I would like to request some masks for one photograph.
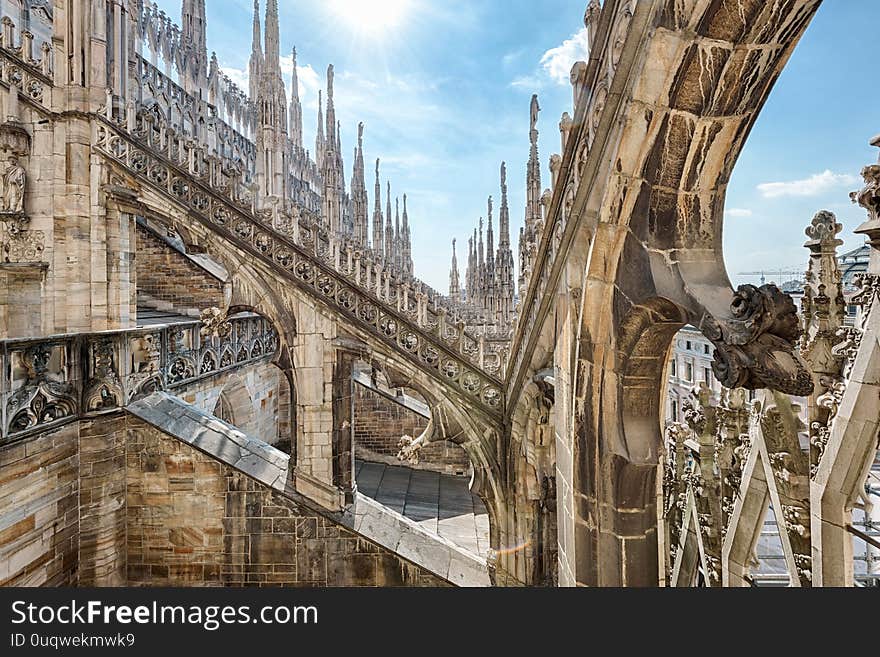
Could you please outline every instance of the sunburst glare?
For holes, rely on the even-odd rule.
[[[398,26],[405,18],[411,4],[411,0],[330,0],[329,5],[335,14],[342,18],[350,27],[354,31],[375,36],[381,35]]]

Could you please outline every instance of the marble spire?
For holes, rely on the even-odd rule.
[[[377,157],[375,165],[374,211],[372,220],[373,224],[372,239],[372,246],[374,254],[380,259],[383,257],[385,248],[384,237],[384,231],[381,198],[381,188],[379,174],[379,167],[380,161]]]

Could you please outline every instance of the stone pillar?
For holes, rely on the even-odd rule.
[[[813,579],[813,586],[853,586],[853,539],[848,530],[852,522],[854,505],[863,492],[865,477],[876,456],[880,419],[880,163],[866,166],[862,172],[865,184],[861,190],[852,194],[852,198],[868,212],[868,219],[854,231],[864,236],[871,248],[868,269],[861,279],[862,290],[857,296],[863,305],[855,327],[862,332],[858,349],[851,363],[847,382],[819,466],[811,483],[810,499]],[[880,147],[880,135],[872,140],[872,145]]]
[[[136,193],[126,188],[111,186],[105,190],[107,207],[106,215],[107,301],[107,329],[130,328],[136,326],[136,300],[137,292],[135,259],[136,245],[136,218],[134,206],[136,199]]]
[[[332,406],[333,411],[332,455],[333,485],[339,489],[345,506],[353,503],[356,486],[354,476],[354,400],[352,375],[354,362],[360,357],[366,355],[366,346],[357,341],[339,337],[334,343],[336,350],[336,361],[334,369],[332,386],[333,392]]]
[[[334,511],[341,510],[345,502],[342,484],[354,481],[351,474],[343,475],[339,467],[346,449],[344,431],[351,428],[351,421],[340,404],[346,395],[337,386],[337,381],[343,381],[345,362],[340,356],[348,341],[337,341],[335,323],[305,303],[296,308],[297,332],[292,360],[296,363],[296,466],[293,476],[297,492]]]

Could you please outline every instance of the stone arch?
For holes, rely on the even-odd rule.
[[[394,465],[406,465],[418,469],[430,470],[449,475],[472,476],[473,468],[470,458],[460,444],[454,440],[443,437],[423,445],[411,459],[399,458],[401,448],[409,440],[413,440],[423,433],[431,419],[430,405],[421,392],[410,385],[397,387],[390,385],[386,376],[377,369],[371,369],[365,361],[359,360],[356,365],[353,420],[355,427],[355,442],[357,458],[367,461],[377,461]]]
[[[716,347],[718,380],[731,387],[768,388],[805,395],[809,374],[793,350],[797,327],[793,305],[774,287],[733,290],[724,268],[721,237],[725,193],[730,174],[750,129],[775,81],[818,6],[818,0],[795,0],[783,6],[748,0],[739,15],[731,12],[727,2],[698,3],[686,9],[664,10],[654,3],[637,3],[611,84],[617,106],[606,105],[579,189],[570,213],[571,245],[565,254],[588,253],[585,266],[556,291],[564,298],[572,288],[584,290],[570,353],[576,353],[570,393],[572,425],[561,438],[571,445],[570,515],[559,518],[570,525],[560,531],[566,582],[599,585],[657,585],[655,491],[666,356],[672,336],[684,322],[698,327]],[[665,78],[655,72],[646,85],[646,62],[664,60]],[[555,190],[550,211],[553,220],[562,215],[562,190]],[[584,116],[595,96],[585,93],[577,107],[576,118]],[[569,141],[586,139],[586,127],[579,125]],[[566,354],[557,354],[557,368],[567,368]],[[572,159],[577,144],[565,148],[565,163]],[[611,11],[621,3],[613,3],[602,9]]]
[[[237,373],[231,373],[218,395],[212,412],[216,416],[218,411],[229,416],[229,419],[217,416],[235,426],[246,434],[255,435],[254,428],[255,413],[253,400],[241,376]]]
[[[279,390],[279,448],[290,454],[292,462],[296,462],[296,434],[298,425],[296,369],[293,347],[298,333],[298,325],[294,305],[285,295],[283,286],[279,286],[272,274],[261,269],[258,263],[251,263],[230,245],[217,239],[200,225],[185,221],[176,221],[159,214],[151,213],[152,218],[176,231],[189,249],[206,253],[224,268],[227,273],[225,300],[228,305],[225,310],[228,317],[241,313],[251,313],[259,315],[272,324],[278,336],[278,343],[271,362],[280,371]]]
[[[270,362],[279,372],[277,392],[277,440],[272,442],[275,447],[288,454],[295,460],[297,421],[298,423],[296,374],[292,350],[288,347],[291,336],[296,336],[296,322],[292,313],[285,313],[286,324],[279,324],[277,317],[273,318],[260,311],[265,308],[244,303],[242,298],[235,295],[235,279],[233,279],[233,300],[227,310],[228,317],[243,313],[250,313],[259,315],[272,324],[279,336],[278,344]]]
[[[633,308],[625,318],[619,329],[618,351],[622,354],[620,369],[622,385],[622,404],[619,409],[622,443],[615,445],[615,452],[633,463],[657,463],[663,439],[662,423],[665,413],[664,406],[668,357],[674,336],[687,320],[684,311],[670,301],[660,298],[652,298]]]
[[[500,435],[496,424],[448,395],[438,384],[410,370],[407,365],[399,363],[396,359],[383,357],[373,354],[371,365],[381,370],[392,387],[409,387],[417,391],[427,402],[430,409],[431,419],[425,436],[425,440],[448,440],[462,446],[474,468],[470,488],[483,502],[489,516],[490,546],[497,550],[502,543],[500,529],[504,512],[504,494],[499,451]]]
[[[641,302],[618,303],[621,320],[603,327],[608,333],[590,333],[589,317],[582,315],[579,357],[575,387],[574,449],[572,456],[573,505],[575,510],[573,574],[579,583],[606,586],[653,586],[659,583],[657,532],[657,468],[662,441],[662,425],[667,356],[674,336],[686,321],[686,311],[664,297],[651,297]],[[599,349],[599,339],[607,345],[608,349]]]
[[[515,580],[530,585],[554,585],[557,580],[556,555],[556,478],[555,431],[553,423],[554,390],[543,375],[539,374],[525,386],[512,416],[505,462],[508,492],[505,498],[506,543],[509,547],[498,555],[498,568]]]

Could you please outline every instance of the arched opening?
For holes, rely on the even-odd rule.
[[[221,392],[215,406],[212,414],[216,417],[230,424],[235,425],[235,419],[231,404],[225,394]]]
[[[441,431],[435,431],[435,423],[443,421],[432,416],[432,408],[423,391],[392,381],[382,372],[366,363],[360,362],[355,365],[353,375],[353,414],[355,462],[355,479],[358,491],[406,517],[430,533],[451,541],[467,551],[483,556],[487,554],[489,546],[489,515],[483,500],[473,492],[475,470],[467,451]]]
[[[507,450],[508,481],[512,482],[512,489],[506,497],[506,536],[499,547],[497,561],[498,579],[503,573],[526,585],[554,586],[558,583],[557,557],[556,442],[556,431],[553,423],[555,396],[554,379],[549,368],[540,371],[525,388],[513,418]]]
[[[263,362],[222,376],[210,400],[211,413],[216,417],[234,426],[249,436],[261,440],[285,453],[290,455],[295,418],[292,407],[296,405],[289,379],[275,363]]]
[[[415,441],[427,434],[434,436],[431,407],[423,393],[409,386],[393,385],[383,373],[360,362],[354,370],[353,400],[355,473],[358,491],[406,517],[431,533],[451,541],[461,548],[478,555],[485,555],[489,548],[489,516],[483,501],[471,489],[474,477],[474,468],[466,450],[453,440],[439,436],[413,447]]]
[[[667,299],[654,297],[632,305],[622,316],[612,334],[614,357],[600,356],[599,350],[587,342],[582,347],[575,390],[582,391],[576,399],[574,421],[575,450],[572,456],[573,501],[575,521],[573,529],[574,553],[565,555],[577,583],[595,586],[655,586],[659,584],[657,492],[657,472],[662,446],[662,419],[665,413],[665,385],[669,347],[674,335],[685,322],[684,311]]]
[[[261,431],[260,420],[255,411],[255,404],[248,382],[253,386],[253,375],[251,382],[246,381],[249,373],[245,372],[228,374],[217,396],[212,413],[218,418],[235,426],[245,433],[264,440],[267,436]]]

